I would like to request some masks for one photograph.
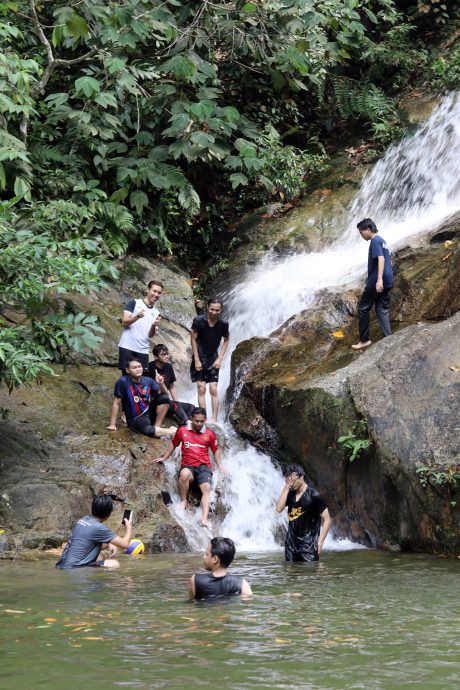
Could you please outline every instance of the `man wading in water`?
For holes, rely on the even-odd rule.
[[[285,485],[276,505],[277,512],[281,513],[287,505],[288,511],[288,531],[285,543],[285,556],[287,561],[314,561],[318,559],[322,551],[324,542],[331,526],[331,519],[325,503],[321,495],[307,484],[303,468],[299,465],[291,465],[284,471]]]

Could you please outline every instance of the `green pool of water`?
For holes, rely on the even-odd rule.
[[[249,579],[256,595],[251,599],[209,604],[190,602],[185,588],[189,575],[200,567],[201,557],[195,554],[146,556],[138,559],[123,557],[121,570],[110,572],[93,569],[66,572],[55,571],[51,562],[35,564],[1,562],[0,567],[0,688],[7,690],[100,690],[108,688],[147,689],[171,688],[252,690],[274,688],[293,690],[396,689],[402,688],[452,690],[460,688],[460,633],[459,578],[460,562],[424,556],[385,554],[372,551],[326,552],[321,562],[312,565],[284,564],[282,553],[238,555],[233,571]]]

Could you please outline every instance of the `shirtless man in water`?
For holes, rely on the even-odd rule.
[[[179,427],[163,455],[155,459],[154,462],[163,462],[167,460],[178,446],[182,443],[181,456],[181,466],[178,481],[178,489],[181,501],[181,506],[184,510],[187,505],[187,498],[190,485],[195,481],[202,494],[201,501],[202,515],[200,523],[203,527],[208,527],[208,520],[210,496],[212,485],[212,468],[209,453],[210,448],[219,471],[224,472],[221,461],[221,454],[214,431],[205,427],[206,417],[206,411],[200,407],[193,409],[189,422],[184,426]]]

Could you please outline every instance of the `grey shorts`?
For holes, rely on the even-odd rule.
[[[208,483],[212,484],[212,472],[207,465],[202,465],[196,466],[181,466],[180,471],[183,469],[187,469],[191,471],[193,475],[193,480],[198,486],[204,483]]]

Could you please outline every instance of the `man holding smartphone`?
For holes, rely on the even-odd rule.
[[[91,515],[87,515],[77,521],[60,559],[56,565],[57,569],[70,569],[84,567],[101,567],[118,568],[120,564],[117,560],[112,558],[106,559],[100,558],[101,550],[109,545],[113,545],[115,553],[117,547],[124,550],[129,546],[131,539],[133,515],[131,510],[128,518],[123,518],[122,522],[126,529],[124,537],[119,536],[103,524],[110,516],[113,510],[113,502],[110,495],[100,494],[94,498],[92,504]]]
[[[119,342],[119,358],[118,367],[125,375],[126,371],[126,361],[133,357],[140,359],[142,363],[144,373],[147,373],[149,362],[149,339],[154,336],[161,318],[159,311],[154,305],[161,296],[163,291],[163,284],[157,280],[151,280],[148,284],[145,296],[140,299],[132,299],[124,306],[122,318],[123,333]]]

